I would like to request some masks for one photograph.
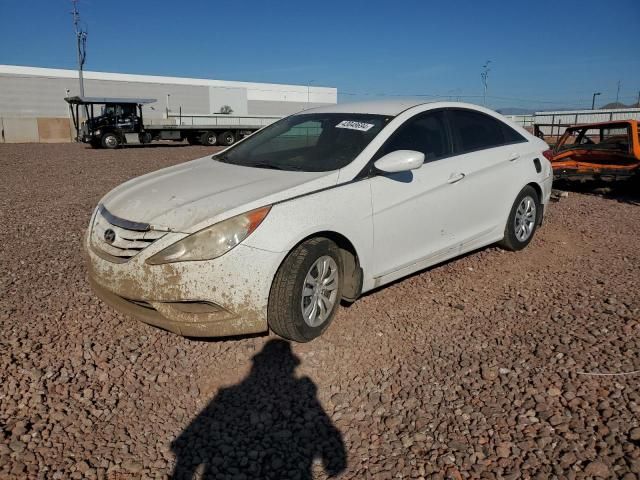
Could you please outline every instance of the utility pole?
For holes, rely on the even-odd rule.
[[[640,108],[640,89],[638,92],[638,99],[636,105],[637,108]]]
[[[601,92],[594,92],[592,98],[592,103],[591,110],[594,110],[595,108],[595,97],[601,95]]]
[[[620,79],[617,83],[617,88],[616,99],[615,103],[617,104],[619,100],[619,95],[621,87],[621,83]]]
[[[314,80],[309,80],[307,83],[307,104],[306,109],[309,109],[310,105],[310,92],[311,84],[312,84],[316,81]]]
[[[482,66],[483,70],[481,73],[481,78],[483,85],[483,105],[487,106],[486,105],[486,99],[488,88],[488,79],[490,70],[489,65],[491,62],[491,60],[487,60],[487,62]]]
[[[78,0],[72,0],[73,8],[72,14],[77,43],[77,57],[79,78],[80,96],[84,97],[85,94],[84,89],[83,68],[86,58],[86,50],[87,32],[80,25],[80,14],[78,10]]]

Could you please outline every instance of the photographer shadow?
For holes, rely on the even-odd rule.
[[[180,480],[196,478],[209,479],[290,479],[309,480],[313,478],[312,467],[314,460],[320,460],[328,476],[336,476],[346,468],[346,453],[341,433],[333,424],[317,399],[317,386],[307,377],[298,378],[293,375],[301,360],[292,352],[289,342],[282,340],[271,340],[254,356],[250,373],[241,383],[221,390],[170,446],[177,459],[172,478]]]

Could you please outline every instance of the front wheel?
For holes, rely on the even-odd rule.
[[[325,238],[314,238],[299,245],[286,258],[275,276],[270,293],[268,307],[268,320],[270,328],[280,336],[298,342],[307,342],[321,335],[329,325],[333,319],[342,295],[342,276],[343,268],[339,249],[335,243]]]
[[[510,212],[505,229],[503,240],[501,242],[501,246],[507,250],[516,251],[523,249],[529,244],[533,237],[539,223],[541,208],[538,194],[534,188],[528,185],[518,194]]]
[[[101,141],[102,147],[108,149],[114,149],[118,147],[120,143],[119,139],[117,135],[113,133],[107,133],[102,136]]]

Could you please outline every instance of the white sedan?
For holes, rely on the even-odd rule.
[[[447,102],[376,101],[315,108],[283,119],[217,154],[158,171],[128,181],[106,195],[93,213],[86,241],[90,280],[98,295],[116,308],[143,321],[185,336],[223,336],[272,331],[289,339],[305,343],[321,334],[329,326],[341,301],[353,302],[363,293],[443,261],[496,242],[510,250],[520,250],[529,243],[541,221],[551,192],[552,170],[544,154],[548,145],[491,110],[470,104]]]

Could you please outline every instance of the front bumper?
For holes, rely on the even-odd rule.
[[[280,254],[240,245],[221,257],[209,261],[183,262],[161,265],[148,265],[145,260],[174,241],[169,234],[126,262],[115,263],[96,252],[87,239],[86,246],[90,285],[100,298],[119,311],[144,322],[184,336],[203,337],[228,336],[263,332],[268,330],[267,317],[268,297],[272,279],[282,259]]]

